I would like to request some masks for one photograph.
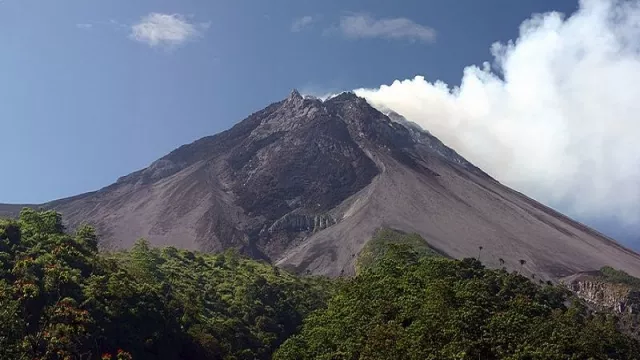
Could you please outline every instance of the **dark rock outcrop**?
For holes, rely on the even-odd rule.
[[[640,314],[640,290],[631,287],[625,284],[609,282],[600,277],[595,273],[584,273],[578,274],[562,279],[562,283],[579,297],[591,304],[600,309],[612,311],[622,314]]]

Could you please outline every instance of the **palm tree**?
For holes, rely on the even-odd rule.
[[[504,266],[505,262],[504,259],[500,258],[499,257],[499,262],[501,266]]]
[[[519,260],[521,267],[521,272],[522,274],[522,270],[525,263],[526,265],[526,260],[522,259]]]
[[[479,246],[479,250],[478,259],[477,257],[478,261],[480,261],[481,251],[483,250],[483,246]]]

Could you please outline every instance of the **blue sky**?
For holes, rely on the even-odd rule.
[[[182,1],[150,0],[70,1],[5,0],[0,3],[0,42],[4,51],[0,61],[0,125],[3,130],[4,167],[11,176],[0,176],[0,202],[19,203],[39,203],[100,188],[109,184],[121,176],[141,168],[180,145],[225,129],[254,111],[282,98],[294,87],[310,93],[376,86],[419,74],[453,83],[459,80],[464,66],[488,60],[490,43],[509,40],[517,36],[518,25],[532,13],[551,10],[572,11],[577,5],[575,1],[499,1],[404,1],[400,3],[384,1]],[[374,20],[405,18],[436,33],[433,42],[409,37],[387,38],[381,34],[356,39],[335,29],[344,16],[369,16]],[[132,38],[132,27],[151,13],[178,14],[197,31],[180,44],[161,43],[155,46]],[[306,16],[313,20],[298,30],[292,28],[295,21]]]
[[[451,86],[459,86],[466,67],[498,59],[490,50],[493,43],[518,39],[520,24],[534,14],[556,10],[570,16],[580,7],[577,0],[530,0],[388,1],[358,0],[336,1],[268,1],[70,0],[66,1],[4,0],[0,2],[0,43],[4,52],[0,59],[0,126],[2,134],[4,176],[0,176],[0,203],[39,203],[98,189],[127,174],[144,167],[180,145],[223,130],[270,103],[285,97],[292,88],[315,95],[359,88],[372,88],[421,75],[428,81],[442,80]],[[630,243],[631,231],[621,229],[614,210],[595,216],[593,211],[581,217]],[[542,195],[538,199],[575,215],[565,195],[547,201]],[[524,182],[506,182],[520,189],[528,189]],[[548,192],[546,187],[525,192],[535,197],[537,190]]]

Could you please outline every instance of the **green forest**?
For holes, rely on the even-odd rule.
[[[129,251],[101,252],[95,230],[85,225],[66,233],[60,213],[25,209],[18,220],[0,220],[0,359],[361,359],[640,359],[640,343],[621,331],[616,316],[592,311],[563,288],[533,282],[517,273],[488,269],[475,259],[454,260],[441,256],[419,237],[386,230],[378,232],[357,260],[357,276],[337,279],[295,275],[263,261],[250,260],[231,250],[216,255],[180,250],[172,247],[154,248],[141,239]],[[610,276],[631,282],[612,269],[605,270]]]

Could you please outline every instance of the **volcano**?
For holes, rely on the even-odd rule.
[[[69,227],[88,222],[97,228],[104,248],[128,248],[140,236],[154,245],[213,251],[235,248],[252,257],[266,260],[294,271],[334,276],[354,273],[354,259],[377,229],[384,227],[421,234],[435,250],[454,258],[477,257],[488,266],[513,269],[545,279],[554,280],[576,273],[594,270],[607,265],[640,277],[640,255],[598,232],[503,185],[445,145],[430,133],[393,112],[383,113],[349,91],[325,100],[301,96],[295,89],[288,97],[251,115],[228,130],[180,147],[143,169],[118,179],[115,183],[100,190],[40,205],[0,205],[0,215],[15,215],[24,206],[54,209],[62,213]]]

